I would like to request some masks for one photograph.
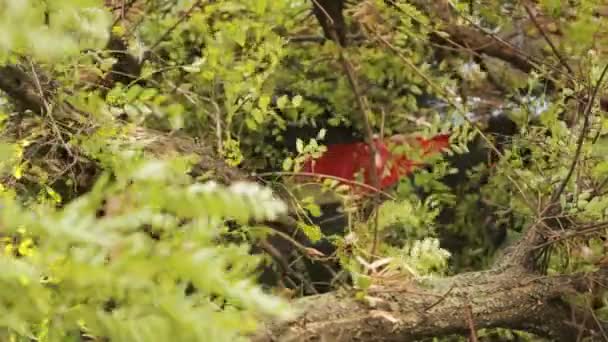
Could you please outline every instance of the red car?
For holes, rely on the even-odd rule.
[[[374,186],[372,171],[370,145],[365,142],[353,142],[355,143],[333,144],[327,146],[327,150],[320,158],[307,160],[303,168],[304,172],[321,176],[329,176],[335,179],[339,179],[352,186],[356,192],[368,192],[373,190]],[[400,135],[393,136],[383,140],[374,139],[376,150],[375,166],[378,177],[380,190],[388,188],[396,184],[401,177],[409,175],[413,170],[423,165],[424,161],[411,159],[401,153],[391,151],[393,147],[406,144],[418,152],[419,157],[426,157],[440,152],[449,146],[449,134],[441,134],[428,139],[417,137],[413,138]],[[356,186],[362,182],[368,186]],[[357,176],[362,174],[362,178]]]

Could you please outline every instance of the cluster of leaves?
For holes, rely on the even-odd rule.
[[[85,332],[94,336],[106,336],[115,341],[129,341],[143,339],[149,341],[211,339],[221,341],[232,341],[254,330],[260,315],[286,316],[290,311],[284,302],[262,292],[254,281],[259,257],[250,256],[248,245],[219,244],[218,240],[227,227],[223,224],[227,218],[242,223],[252,220],[273,219],[285,212],[285,206],[273,198],[271,192],[254,184],[236,183],[226,189],[213,183],[196,184],[186,175],[189,163],[183,160],[161,161],[124,156],[114,165],[112,178],[109,174],[102,175],[91,192],[58,209],[48,205],[34,205],[24,208],[8,192],[2,194],[0,205],[0,222],[4,234],[17,234],[22,237],[18,247],[9,241],[1,258],[3,270],[1,280],[4,290],[0,300],[3,313],[2,328],[26,336],[45,334],[48,340],[63,340],[69,335]]]
[[[1,29],[5,33],[0,43],[1,59],[6,60],[11,56],[7,51],[12,53],[23,54],[50,61],[59,60],[78,55],[83,48],[102,48],[109,37],[108,27],[111,23],[111,15],[96,1],[87,0],[83,1],[64,0],[51,2],[28,0],[21,1],[15,0],[4,1],[0,10]]]

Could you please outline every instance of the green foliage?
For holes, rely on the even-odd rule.
[[[10,0],[0,3],[0,64],[25,60],[24,70],[52,78],[45,115],[24,114],[8,100],[0,102],[0,161],[0,225],[2,232],[0,311],[3,340],[12,334],[44,340],[65,340],[82,332],[115,340],[237,340],[253,330],[256,322],[268,316],[286,317],[290,311],[281,300],[261,292],[253,280],[260,257],[251,256],[247,244],[229,244],[227,236],[255,236],[250,222],[273,218],[286,210],[268,191],[246,183],[225,187],[199,181],[215,175],[186,176],[208,151],[217,151],[229,165],[248,171],[279,170],[298,173],[305,159],[324,153],[325,127],[344,125],[363,133],[363,122],[351,84],[342,69],[336,44],[300,43],[295,39],[320,33],[319,25],[307,14],[311,1],[226,0],[222,1],[136,1],[123,19],[117,10],[113,19],[99,0],[24,1]],[[600,240],[606,231],[587,227],[608,217],[606,187],[608,176],[608,120],[597,105],[590,109],[590,129],[579,152],[582,116],[579,107],[600,77],[605,57],[605,17],[593,15],[599,1],[540,1],[539,7],[548,17],[561,19],[545,26],[557,49],[577,67],[569,75],[533,24],[519,25],[528,12],[514,1],[449,1],[454,24],[498,32],[501,37],[521,36],[528,54],[549,53],[533,59],[536,71],[525,72],[504,61],[478,53],[476,45],[457,50],[436,38],[450,38],[440,20],[410,3],[375,0],[353,5],[347,14],[357,41],[343,50],[353,67],[374,133],[432,135],[450,132],[450,146],[443,155],[427,158],[410,146],[392,146],[393,152],[429,165],[401,183],[375,216],[362,221],[350,190],[335,180],[324,180],[316,189],[294,189],[289,197],[298,215],[298,228],[315,242],[324,236],[310,218],[320,216],[322,200],[343,200],[349,217],[349,236],[337,238],[340,262],[350,271],[358,288],[366,289],[382,271],[422,277],[489,265],[492,255],[484,231],[489,213],[479,210],[479,202],[493,205],[496,223],[506,221],[513,237],[538,219],[556,187],[575,169],[559,198],[560,216],[578,224],[585,234],[557,239],[548,266],[550,273],[595,271],[605,252]],[[497,137],[482,137],[473,122],[499,110],[517,121],[520,131],[492,165],[472,168],[461,188],[449,189],[441,179],[456,172],[449,158],[467,153],[470,141],[492,142]],[[110,35],[124,39],[136,61],[145,61],[135,81],[108,84],[84,77],[108,78],[120,56],[114,52],[102,50]],[[311,140],[298,139],[293,155],[280,147],[287,124],[317,126],[320,134]],[[139,132],[151,128],[197,139],[187,147],[165,145]],[[437,243],[448,234],[457,234],[465,248],[451,255]],[[365,262],[377,228],[383,265]],[[440,211],[453,208],[453,222],[440,222]],[[154,143],[153,154],[177,154],[175,158],[151,159],[148,153]],[[89,188],[84,159],[95,165]],[[286,185],[298,178],[281,178]],[[421,200],[416,190],[429,194]],[[607,312],[605,297],[600,313]],[[210,149],[192,150],[198,144]]]
[[[438,239],[426,238],[425,239],[415,241],[408,246],[402,253],[400,262],[408,265],[404,269],[412,269],[416,271],[416,274],[421,274],[425,275],[431,273],[438,272],[442,273],[446,271],[450,254],[447,250],[440,248]]]
[[[284,171],[300,171],[304,163],[310,158],[314,159],[318,158],[324,154],[328,149],[324,146],[319,144],[316,139],[312,139],[305,145],[303,141],[299,138],[297,138],[296,143],[296,149],[297,155],[294,157],[286,157],[283,161],[282,167]],[[317,137],[318,139],[323,139],[325,132],[322,128]]]
[[[77,54],[85,48],[99,48],[103,46],[109,37],[108,28],[111,22],[111,18],[109,14],[98,0],[60,0],[51,2],[32,0],[9,0],[3,2],[0,12],[0,29],[3,33],[3,37],[0,41],[0,50],[3,58],[9,57],[7,53],[27,54],[43,60],[60,60]]]
[[[434,202],[433,198],[429,197],[423,202],[417,199],[412,200],[390,201],[383,203],[379,210],[379,220],[378,224],[381,231],[386,231],[386,235],[387,242],[393,240],[401,241],[420,238],[434,234],[434,227],[435,219],[439,212],[437,207]],[[392,239],[388,238],[392,235]]]
[[[0,296],[0,310],[5,313],[0,325],[5,332],[12,331],[27,336],[35,335],[37,324],[45,322],[50,340],[63,340],[83,326],[90,335],[110,337],[112,341],[130,341],[203,340],[232,341],[253,330],[260,315],[286,316],[290,311],[283,301],[264,294],[252,279],[259,258],[250,255],[246,245],[218,244],[217,240],[224,229],[224,219],[241,221],[272,219],[285,211],[284,205],[274,199],[269,191],[252,184],[238,183],[226,188],[211,183],[194,185],[184,174],[186,164],[177,160],[169,162],[123,158],[112,179],[107,175],[102,175],[92,191],[59,209],[44,205],[33,206],[27,209],[5,195],[0,203],[0,223],[5,233],[27,232],[27,237],[19,247],[18,258],[9,247],[0,259],[3,269],[1,280],[4,290]],[[187,285],[194,286],[194,293],[187,293]],[[97,208],[104,208],[105,213],[100,217]],[[35,244],[34,250],[29,250],[33,240]]]

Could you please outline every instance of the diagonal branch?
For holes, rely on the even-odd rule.
[[[557,190],[552,195],[549,205],[553,205],[554,202],[557,201],[565,189],[578,163],[584,141],[589,129],[590,119],[593,106],[597,98],[598,92],[602,85],[605,76],[608,71],[608,63],[604,68],[596,85],[593,91],[591,98],[589,99],[584,112],[583,126],[577,141],[577,147],[574,158],[571,164],[567,175],[561,183]]]
[[[341,35],[339,21],[334,24],[324,27],[324,29],[337,44],[340,62],[349,82],[359,110],[365,131],[365,139],[370,152],[369,161],[369,170],[372,184],[375,189],[380,190],[380,179],[377,168],[376,161],[378,154],[371,122],[369,116],[369,108],[362,93],[361,93],[352,64],[348,58],[343,47],[344,43]],[[331,2],[314,0],[315,8],[326,17],[325,20],[332,23],[342,17],[342,1],[336,1],[336,3],[340,3],[337,10],[335,2],[332,6]],[[373,230],[373,239],[371,251],[372,258],[375,255],[378,243],[378,237],[379,217],[376,212]],[[377,206],[379,198],[377,191],[374,195],[374,201]],[[327,9],[323,6],[329,6]],[[339,14],[334,12],[338,10]]]
[[[312,0],[313,4],[313,12],[320,24],[327,39],[331,39],[337,42],[342,46],[346,46],[346,26],[343,13],[345,0]]]
[[[538,21],[535,15],[529,5],[529,4],[524,1],[522,4],[528,15],[528,16],[549,46],[554,54],[560,62],[567,70],[570,74],[574,74],[574,71],[552,41]]]

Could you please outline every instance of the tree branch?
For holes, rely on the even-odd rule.
[[[410,341],[430,337],[470,333],[470,324],[465,315],[468,305],[477,329],[502,327],[513,329],[521,329],[560,341],[572,341],[576,339],[580,326],[570,320],[568,307],[562,299],[565,295],[581,289],[587,276],[581,275],[548,277],[535,275],[517,267],[506,269],[470,273],[428,282],[426,290],[416,290],[415,285],[407,286],[402,283],[372,286],[364,300],[357,300],[353,293],[330,293],[301,299],[296,305],[303,311],[295,320],[279,323],[270,323],[264,326],[253,340],[257,342],[272,341],[317,341],[321,340],[342,341]],[[606,271],[601,271],[593,276],[607,277]]]

